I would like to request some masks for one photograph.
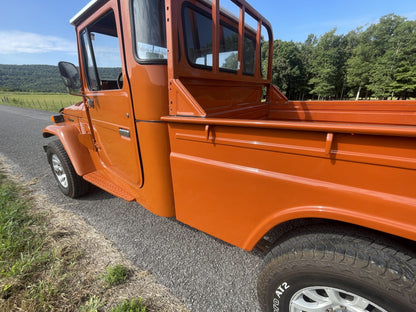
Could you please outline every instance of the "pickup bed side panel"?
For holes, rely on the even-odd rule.
[[[416,178],[416,151],[410,148],[415,138],[366,135],[336,134],[314,131],[297,131],[280,129],[267,129],[171,123],[170,128],[172,171],[177,219],[181,221],[246,250],[252,249],[261,237],[277,224],[288,220],[300,218],[324,218],[348,222],[416,240],[416,229],[413,221],[416,217],[416,191],[412,185]]]

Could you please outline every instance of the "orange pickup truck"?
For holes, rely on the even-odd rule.
[[[342,311],[367,312],[416,311],[416,174],[416,101],[327,101],[315,102],[289,101],[271,82],[273,38],[270,23],[244,0],[93,0],[71,20],[78,38],[79,68],[61,61],[58,68],[70,93],[82,96],[82,102],[63,109],[51,119],[54,123],[43,130],[43,137],[58,137],[45,146],[47,157],[59,187],[65,195],[75,198],[86,193],[91,183],[127,201],[136,201],[157,215],[176,218],[182,222],[248,251],[258,248],[266,254],[257,285],[259,302],[264,311]],[[268,58],[262,57],[261,51],[268,48]]]

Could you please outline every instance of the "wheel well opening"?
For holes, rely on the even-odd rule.
[[[256,249],[260,250],[263,254],[266,254],[275,246],[284,241],[301,233],[315,231],[320,231],[324,232],[333,231],[351,233],[366,237],[384,244],[400,246],[406,250],[412,251],[416,250],[416,242],[411,240],[400,237],[383,232],[357,225],[343,222],[335,220],[314,218],[306,218],[304,219],[297,219],[288,221],[280,224],[271,229],[260,241],[256,246]]]
[[[43,132],[43,136],[44,138],[48,138],[56,135],[53,134],[48,132]]]

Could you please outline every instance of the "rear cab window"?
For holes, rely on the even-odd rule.
[[[212,69],[212,42],[213,38],[212,29],[212,17],[210,12],[203,10],[189,2],[184,2],[182,9],[182,19],[184,32],[186,56],[191,66],[208,69]],[[236,73],[240,68],[238,50],[239,39],[238,32],[238,18],[234,16],[226,10],[222,8],[222,13],[227,15],[228,19],[233,20],[234,26],[222,20],[220,21],[219,64],[220,70],[224,72],[232,72]],[[243,73],[246,75],[254,75],[255,69],[256,35],[256,30],[246,26],[244,38],[243,61]]]
[[[159,63],[166,64],[167,56],[166,30],[165,17],[165,0],[132,0],[131,5],[133,33],[133,46],[136,59],[139,63]]]

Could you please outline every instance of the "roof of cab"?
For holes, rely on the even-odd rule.
[[[97,6],[101,5],[109,0],[92,0],[81,10],[71,19],[70,18],[70,23],[75,26],[77,25],[88,16],[95,10]]]

